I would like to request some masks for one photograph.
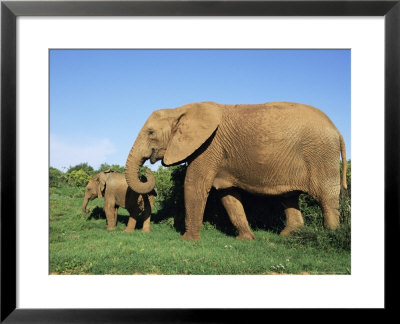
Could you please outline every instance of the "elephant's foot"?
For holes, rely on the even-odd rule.
[[[333,218],[334,217],[330,218],[325,218],[324,220],[324,224],[323,224],[325,229],[332,230],[336,230],[339,226],[339,222],[338,218]]]
[[[236,239],[241,240],[255,240],[256,238],[254,234],[250,232],[246,232],[242,233],[238,233],[240,234],[236,237]]]
[[[112,231],[116,229],[116,227],[114,226],[108,226],[107,229],[108,231]]]
[[[142,231],[142,233],[150,233],[150,229],[147,229],[143,228]]]
[[[188,240],[192,241],[197,240],[201,240],[200,234],[195,234],[197,235],[192,234],[187,233],[189,232],[185,232],[184,235],[181,236],[181,240]]]
[[[324,223],[324,228],[330,230],[334,231],[334,230],[338,229],[339,225],[340,224],[336,224],[332,225],[333,224],[325,225]]]
[[[302,226],[298,226],[292,227],[287,226],[281,231],[280,235],[286,237],[292,236],[291,235],[291,233],[295,231],[299,230],[303,227]]]
[[[126,229],[122,232],[131,233],[135,231],[135,229],[133,228],[127,228],[129,227],[125,228]]]

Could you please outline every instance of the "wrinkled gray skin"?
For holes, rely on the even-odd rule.
[[[136,226],[138,214],[141,212],[144,219],[142,232],[150,232],[150,221],[151,211],[154,201],[155,192],[153,191],[148,194],[141,195],[129,188],[126,182],[124,174],[117,173],[107,169],[107,171],[98,173],[93,176],[86,187],[86,189],[82,209],[85,213],[90,213],[87,209],[87,205],[89,201],[98,198],[104,197],[104,208],[107,220],[107,230],[114,230],[117,222],[118,208],[121,207],[127,209],[130,215],[125,232],[133,232]]]
[[[138,170],[148,158],[153,163],[161,159],[164,165],[171,165],[185,161],[189,162],[184,185],[185,205],[186,214],[185,221],[186,232],[181,239],[199,240],[203,214],[208,194],[212,186],[221,191],[222,201],[232,222],[237,229],[239,239],[254,239],[246,218],[238,188],[259,195],[281,195],[286,217],[286,226],[280,234],[286,236],[303,225],[304,221],[299,209],[298,198],[301,192],[308,193],[317,200],[323,211],[325,228],[336,229],[339,225],[339,195],[341,186],[340,167],[340,154],[346,162],[344,138],[330,120],[323,112],[313,107],[295,103],[277,102],[255,105],[223,105],[210,102],[190,104],[173,109],[164,109],[153,112],[140,131],[127,159],[125,172],[128,185],[135,191],[147,194],[154,186],[154,178],[148,173],[149,182],[143,183],[138,179]],[[342,185],[346,189],[346,163],[343,164]]]

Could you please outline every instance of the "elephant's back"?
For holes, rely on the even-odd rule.
[[[285,102],[272,102],[268,103],[255,105],[244,105],[226,106],[225,111],[226,120],[230,127],[237,125],[240,129],[241,134],[245,136],[253,137],[254,132],[260,133],[261,137],[270,140],[272,139],[281,140],[293,138],[306,139],[308,136],[327,137],[334,139],[335,141],[339,139],[340,134],[337,128],[325,113],[318,109],[312,106],[297,103]]]
[[[286,121],[296,120],[297,123],[304,121],[309,121],[316,120],[320,122],[325,122],[331,126],[336,127],[325,113],[319,109],[312,106],[293,102],[268,102],[270,103],[256,104],[223,105],[222,106],[227,114],[235,116],[239,118],[244,119],[251,117],[251,115],[268,118],[273,121],[276,121],[276,117],[280,116],[284,117]]]
[[[115,172],[112,175],[108,180],[106,186],[107,186],[107,190],[109,190],[115,194],[118,198],[120,205],[122,202],[128,194],[129,188],[125,178],[125,175],[120,173]],[[120,206],[124,208],[124,204]]]
[[[124,173],[120,173],[114,172],[110,178],[107,183],[112,186],[114,186],[127,189],[128,185],[125,178],[125,174]]]

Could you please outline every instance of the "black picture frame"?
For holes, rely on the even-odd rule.
[[[16,171],[16,136],[17,132],[16,119],[16,20],[18,16],[384,16],[385,22],[385,148],[385,186],[385,310],[393,309],[395,301],[394,293],[398,283],[398,278],[395,274],[394,258],[399,254],[392,251],[394,244],[393,239],[399,238],[399,213],[400,209],[399,180],[399,142],[400,64],[400,1],[355,1],[329,1],[317,0],[311,1],[262,0],[258,1],[64,1],[1,1],[1,270],[1,323],[81,323],[98,322],[105,323],[152,322],[179,322],[186,323],[209,322],[234,322],[238,320],[237,312],[262,312],[262,310],[205,310],[128,309],[16,309],[16,276]]]

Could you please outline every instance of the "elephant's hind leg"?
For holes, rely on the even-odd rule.
[[[300,211],[298,202],[299,198],[299,194],[293,194],[293,195],[282,197],[282,205],[283,205],[286,218],[286,224],[285,228],[281,231],[280,235],[285,236],[290,236],[291,232],[301,228],[304,224],[304,221]]]
[[[245,240],[251,240],[256,239],[250,228],[248,223],[242,203],[240,199],[240,194],[236,191],[229,190],[231,191],[223,194],[221,198],[222,203],[227,212],[232,223],[237,229],[239,233],[236,239]]]
[[[150,231],[150,226],[151,212],[151,208],[149,200],[147,196],[145,196],[144,198],[143,196],[144,204],[144,209],[142,213],[142,216],[144,220],[143,225],[142,232],[145,233],[149,233]]]
[[[324,218],[324,228],[334,230],[339,227],[339,203],[340,185],[337,189],[331,190],[321,197],[320,204]]]

